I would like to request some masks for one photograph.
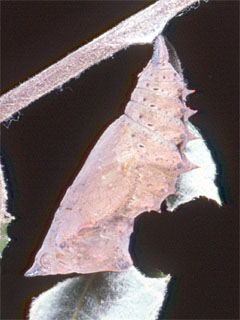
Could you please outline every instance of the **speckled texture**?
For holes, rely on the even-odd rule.
[[[160,210],[161,203],[165,200],[168,195],[176,193],[175,186],[177,178],[183,173],[196,168],[185,156],[183,152],[187,142],[194,137],[187,129],[188,117],[195,113],[185,106],[185,97],[192,92],[187,90],[181,74],[177,72],[169,62],[168,51],[162,36],[157,39],[157,44],[153,58],[139,76],[139,80],[123,115],[112,124],[103,134],[90,154],[86,162],[72,185],[67,191],[56,213],[52,224],[41,248],[37,254],[33,266],[25,275],[30,276],[75,272],[80,273],[88,273],[102,271],[122,271],[132,266],[132,261],[128,251],[129,239],[132,232],[134,218],[145,210]]]

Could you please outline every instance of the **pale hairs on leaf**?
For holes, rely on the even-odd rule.
[[[128,319],[135,320],[156,320],[163,301],[166,289],[170,276],[166,276],[163,278],[148,278],[141,274],[134,266],[122,273],[116,273],[106,272],[71,278],[59,283],[33,300],[30,310],[29,316],[29,320],[124,320]]]

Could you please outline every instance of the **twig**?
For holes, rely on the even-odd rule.
[[[6,121],[16,112],[26,107],[31,103],[55,89],[61,86],[71,79],[80,75],[83,71],[102,60],[112,56],[116,52],[133,44],[138,44],[151,43],[156,36],[161,33],[167,22],[173,18],[178,13],[198,1],[196,0],[160,0],[120,23],[115,27],[105,33],[67,56],[17,87],[4,94],[0,99],[0,122]]]

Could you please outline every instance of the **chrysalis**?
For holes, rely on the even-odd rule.
[[[133,219],[145,210],[160,210],[161,204],[168,195],[175,193],[176,179],[183,173],[193,169],[194,165],[187,160],[183,153],[186,143],[193,138],[187,128],[188,118],[196,112],[185,106],[185,97],[193,92],[187,89],[181,73],[177,72],[169,61],[169,54],[163,37],[159,36],[156,41],[154,56],[139,76],[138,82],[125,109],[125,113],[107,128],[91,152],[83,167],[72,184],[67,191],[56,213],[51,226],[41,248],[37,254],[33,266],[25,275],[31,276],[55,274],[80,273],[87,273],[103,271],[122,271],[132,266],[132,260],[128,251],[129,239],[133,229]]]

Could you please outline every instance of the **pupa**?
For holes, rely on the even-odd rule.
[[[53,221],[44,241],[35,258],[34,264],[24,275],[29,276],[75,273],[90,273],[104,271],[123,271],[130,267],[133,263],[128,250],[130,236],[133,230],[134,218],[144,211],[160,210],[161,204],[168,196],[176,192],[175,187],[177,178],[182,174],[196,167],[185,157],[183,152],[187,142],[193,138],[187,127],[188,118],[196,112],[187,107],[185,102],[186,96],[194,92],[187,89],[181,72],[169,62],[169,54],[164,39],[161,35],[156,38],[153,57],[138,77],[138,82],[125,109],[125,113],[121,116],[108,127],[99,139],[73,183],[67,190],[54,217]]]

